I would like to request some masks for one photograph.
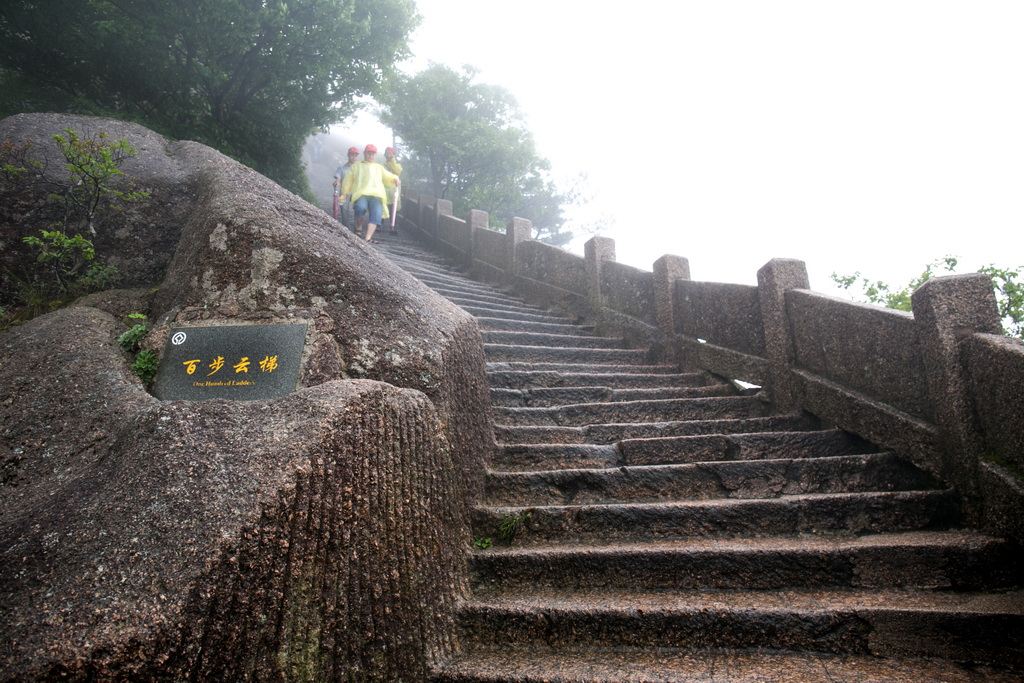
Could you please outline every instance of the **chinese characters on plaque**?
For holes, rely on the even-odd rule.
[[[294,391],[297,384],[306,331],[306,324],[283,324],[279,325],[240,325],[172,328],[160,365],[154,388],[156,397],[167,400],[176,399],[197,400],[216,398],[251,400],[277,397]]]

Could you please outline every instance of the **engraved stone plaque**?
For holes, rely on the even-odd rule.
[[[237,400],[253,400],[279,397],[295,391],[298,382],[307,324],[291,324],[172,327],[162,356],[154,386],[154,395],[163,400],[201,400],[219,398]]]

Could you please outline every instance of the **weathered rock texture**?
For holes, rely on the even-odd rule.
[[[0,545],[5,554],[3,641],[14,644],[2,667],[9,679],[65,670],[85,676],[146,670],[142,675],[229,672],[259,677],[395,679],[394,671],[422,672],[431,656],[445,648],[445,609],[466,583],[460,576],[468,531],[464,502],[477,496],[492,441],[480,334],[473,319],[389,262],[309,204],[227,157],[194,142],[170,142],[137,125],[85,117],[19,115],[0,121],[0,139],[27,140],[54,158],[51,134],[67,127],[128,139],[140,152],[123,169],[154,197],[104,227],[96,240],[100,254],[115,257],[134,290],[96,295],[83,302],[120,316],[139,303],[156,324],[145,344],[159,351],[171,325],[307,321],[309,328],[299,394],[283,400],[246,405],[159,403],[126,370],[128,360],[113,344],[124,323],[89,307],[52,314],[0,337],[6,352],[0,383],[4,515]],[[0,242],[18,240],[25,212],[40,198],[0,196]],[[338,384],[344,379],[372,379],[423,392],[428,399],[387,387]]]
[[[122,352],[112,343],[117,321],[94,308],[77,307],[42,317],[1,337],[0,351],[20,364],[0,366],[2,430],[20,464],[9,470],[0,515],[0,622],[3,626],[0,671],[4,680],[87,678],[357,680],[423,677],[429,663],[447,648],[453,599],[461,590],[462,568],[454,548],[465,544],[457,522],[460,484],[434,408],[423,394],[369,381],[329,382],[273,402],[161,402],[148,395],[126,369]]]
[[[127,138],[139,153],[121,165],[125,176],[112,182],[115,187],[148,191],[152,194],[146,202],[125,204],[123,211],[112,213],[100,224],[94,241],[99,255],[118,267],[128,286],[159,283],[174,252],[184,223],[194,201],[198,178],[189,175],[183,167],[179,152],[184,144],[171,141],[140,126],[100,118],[57,114],[22,114],[0,120],[0,142],[8,140],[18,145],[30,143],[29,157],[44,164],[37,183],[0,184],[0,263],[10,267],[19,256],[20,237],[35,233],[56,217],[57,206],[47,200],[45,191],[67,183],[66,163],[51,137],[69,127],[84,137],[107,132],[111,139]]]

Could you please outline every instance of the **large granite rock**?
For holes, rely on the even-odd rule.
[[[124,169],[154,196],[97,238],[99,250],[118,255],[137,290],[104,293],[0,335],[0,411],[2,599],[0,678],[123,676],[298,678],[417,679],[450,644],[450,606],[465,589],[466,499],[474,497],[492,443],[480,335],[472,318],[381,257],[314,207],[247,168],[196,142],[169,142],[133,124],[82,117],[22,115],[0,120],[0,139],[32,139],[37,150],[59,129],[98,130],[129,139],[140,152]],[[147,345],[160,350],[170,325],[249,321],[310,323],[299,392],[283,399],[250,403],[157,401],[128,371],[128,357],[115,345],[124,312],[139,305],[156,323]],[[17,239],[17,215],[0,217],[0,241]]]

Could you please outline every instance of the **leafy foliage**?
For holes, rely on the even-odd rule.
[[[502,88],[474,82],[475,72],[468,66],[459,72],[435,63],[415,76],[392,78],[382,98],[381,120],[393,128],[406,145],[405,175],[413,186],[420,185],[435,196],[452,200],[457,214],[464,215],[471,207],[487,211],[495,224],[504,225],[513,215],[529,219],[550,242],[561,244],[571,240],[571,234],[563,231],[562,205],[566,200],[548,176],[549,162],[537,154],[532,134],[528,131],[514,98]]]
[[[5,183],[22,184],[40,192],[46,188],[49,205],[56,208],[56,219],[46,227],[21,239],[31,256],[30,265],[17,273],[3,270],[3,282],[14,284],[12,292],[5,292],[4,302],[18,307],[10,317],[25,320],[52,309],[79,295],[112,287],[121,279],[117,268],[98,260],[93,242],[81,233],[95,234],[95,228],[107,216],[122,209],[126,204],[148,198],[148,192],[118,189],[111,184],[114,178],[124,175],[119,166],[136,152],[126,140],[110,140],[103,132],[84,137],[69,128],[53,138],[65,161],[66,179],[57,180],[42,172],[45,165],[29,157],[30,145],[4,141],[0,146],[0,174]]]
[[[0,178],[7,182],[15,182],[31,170],[40,168],[42,164],[30,158],[31,142],[16,143],[9,139],[0,140]]]
[[[35,253],[35,262],[41,266],[43,286],[49,288],[53,287],[62,294],[69,293],[83,265],[95,258],[93,243],[80,235],[69,236],[60,230],[44,230],[40,230],[41,237],[27,236],[21,240]],[[51,278],[53,282],[45,282]]]
[[[137,154],[135,148],[125,139],[109,141],[106,132],[100,132],[93,136],[81,137],[72,129],[64,129],[64,135],[55,135],[54,139],[65,160],[70,182],[65,185],[61,193],[54,196],[54,200],[62,204],[65,211],[63,230],[76,230],[83,227],[94,237],[97,215],[103,210],[118,211],[123,203],[135,202],[150,197],[147,191],[122,191],[110,184],[113,178],[124,175],[119,166],[127,159]],[[76,217],[84,224],[80,227],[72,224]]]
[[[0,116],[21,111],[68,111],[108,115],[140,122],[171,137],[201,141],[249,165],[295,192],[308,189],[300,160],[302,141],[309,134],[354,112],[357,98],[375,92],[395,63],[409,54],[404,42],[417,21],[412,0],[192,0],[183,3],[148,0],[4,0],[0,10]]]
[[[879,304],[896,310],[911,311],[911,297],[914,291],[934,276],[956,272],[960,262],[957,257],[949,255],[928,264],[923,272],[901,288],[865,277],[859,272],[849,275],[831,274],[831,278],[841,289],[850,290],[859,289],[862,299],[869,303]],[[985,265],[976,270],[992,278],[998,308],[1006,334],[1024,339],[1024,284],[1021,280],[1024,266],[1014,269]]]
[[[525,528],[532,516],[532,511],[528,510],[518,513],[511,513],[505,516],[499,521],[499,525],[496,534],[499,540],[506,544],[510,544]]]
[[[141,340],[148,334],[149,328],[147,324],[143,323],[137,323],[131,327],[117,338],[117,342],[125,351],[132,352],[138,350]]]
[[[491,548],[493,545],[493,540],[489,537],[478,537],[474,539],[473,544],[474,548],[484,550]]]
[[[142,381],[147,387],[151,385],[156,375],[159,363],[159,359],[156,353],[150,350],[143,350],[137,354],[132,365],[132,370]]]

